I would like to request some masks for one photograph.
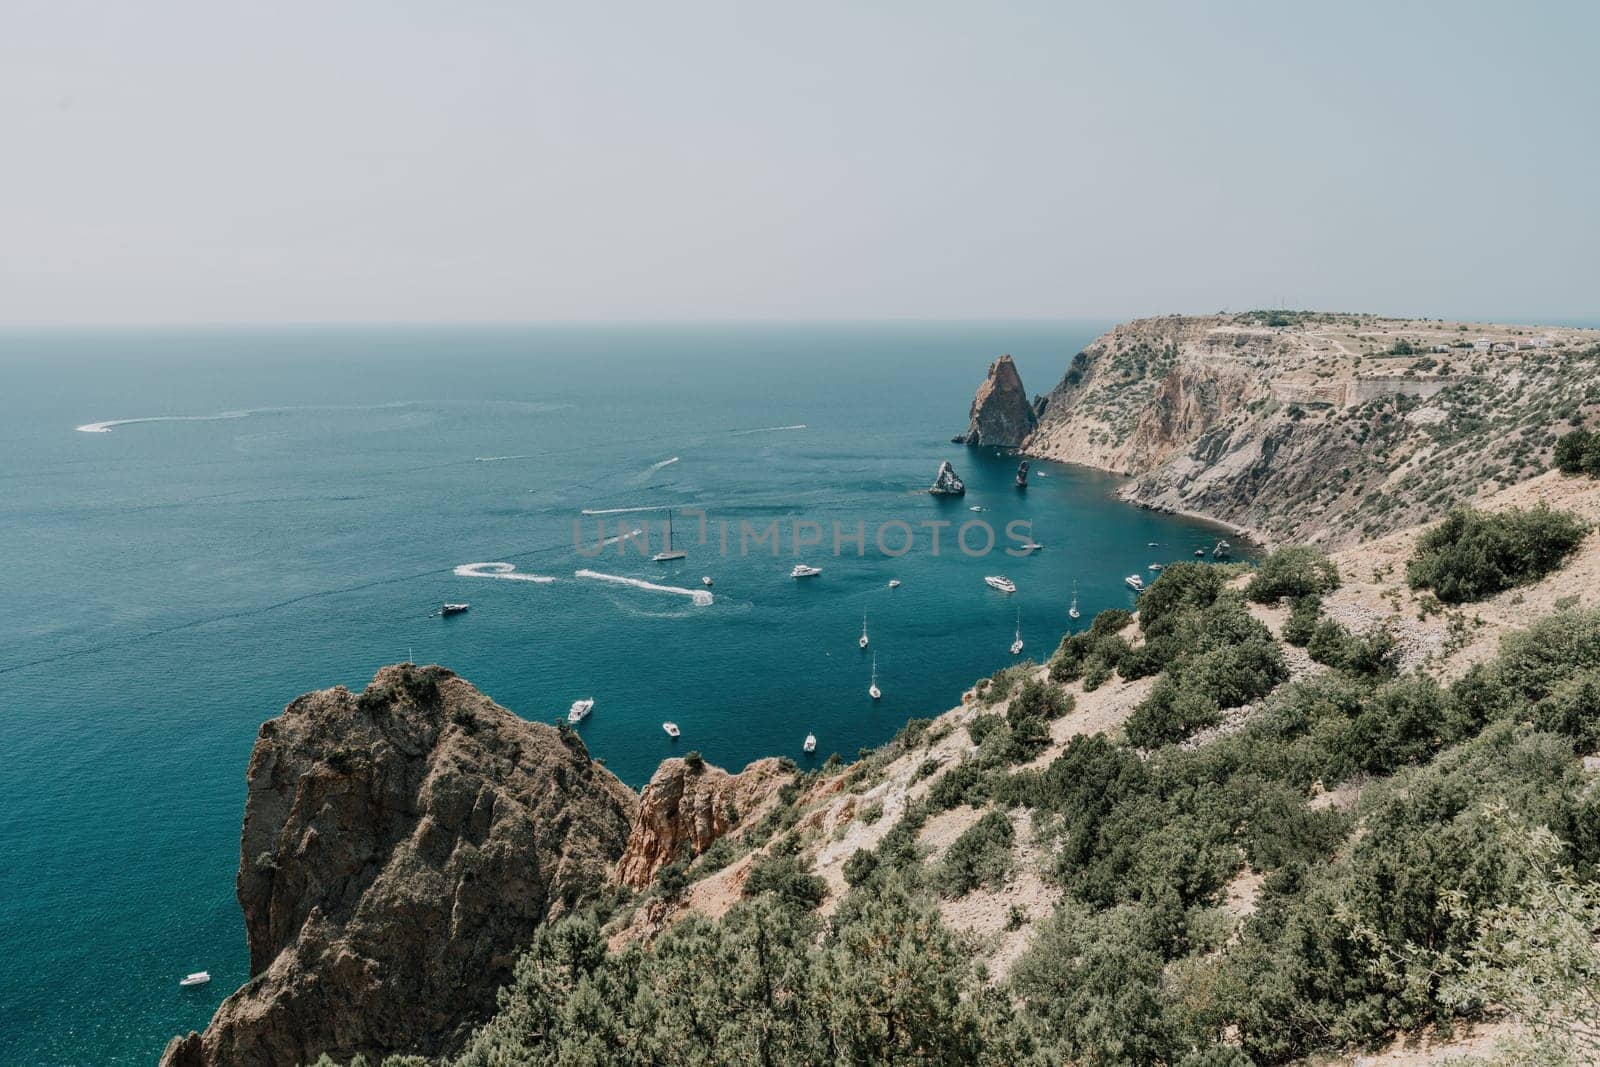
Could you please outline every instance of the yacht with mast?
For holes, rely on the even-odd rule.
[[[666,540],[663,550],[655,554],[652,558],[654,562],[667,562],[686,558],[686,552],[681,550],[674,550],[672,546],[672,508],[667,508],[667,521]]]
[[[1024,648],[1024,643],[1020,633],[1020,607],[1017,613],[1017,620],[1014,640],[1010,647],[1010,654],[1014,656],[1020,654]]]
[[[803,751],[809,754],[815,752],[817,742],[814,734],[807,733],[803,746]]]
[[[1069,610],[1069,617],[1075,620],[1080,618],[1081,614],[1078,607],[1078,601],[1077,584],[1074,580],[1072,598]]]
[[[881,699],[882,693],[877,683],[876,656],[874,652],[873,658],[871,680],[868,691],[871,699],[876,700]]]
[[[866,649],[869,645],[869,639],[867,629],[867,621],[866,614],[864,611],[863,618],[863,628],[859,639],[858,644],[861,649]]]

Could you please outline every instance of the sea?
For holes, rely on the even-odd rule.
[[[448,666],[524,719],[551,722],[580,697],[596,701],[580,732],[590,751],[632,787],[642,787],[662,758],[695,750],[726,768],[780,754],[808,766],[885,742],[908,720],[951,708],[967,685],[1019,659],[1046,659],[1067,629],[1075,590],[1086,626],[1096,611],[1134,603],[1123,577],[1215,544],[1217,528],[1121,503],[1117,476],[1037,461],[1026,491],[1015,488],[1016,457],[950,443],[992,358],[1010,352],[1030,390],[1043,393],[1109,321],[7,330],[0,343],[0,755],[0,1064],[150,1065],[171,1035],[203,1027],[221,999],[248,978],[248,958],[234,884],[247,762],[259,725],[304,691],[342,684],[358,691],[382,665],[409,660]],[[964,498],[937,498],[926,491],[946,459],[968,485]],[[684,559],[658,564],[666,509]],[[203,968],[211,984],[180,989],[178,978]],[[1025,556],[1006,552],[1029,535],[1045,547]],[[984,576],[1008,575],[1015,594],[990,589]],[[822,568],[815,578],[790,578],[797,561]],[[469,602],[470,611],[441,618],[443,602]],[[868,697],[875,662],[881,701]]]

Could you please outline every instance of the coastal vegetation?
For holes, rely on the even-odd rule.
[[[1411,588],[1431,590],[1439,600],[1449,604],[1475,601],[1512,587],[1538,580],[1561,565],[1588,532],[1588,525],[1572,514],[1541,506],[1486,514],[1471,508],[1458,508],[1421,536],[1406,572]]]

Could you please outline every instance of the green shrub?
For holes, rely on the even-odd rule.
[[[980,886],[999,887],[1011,868],[1015,832],[1009,817],[1001,811],[988,811],[950,845],[940,863],[934,877],[935,883],[946,896],[959,897]]]
[[[751,869],[742,891],[747,898],[770,892],[787,905],[806,910],[814,909],[826,897],[827,887],[824,879],[809,872],[794,855],[773,856],[756,862]]]
[[[1281,633],[1284,642],[1297,647],[1306,647],[1315,631],[1321,611],[1321,602],[1319,597],[1308,595],[1295,597],[1292,602],[1290,614],[1283,624]]]
[[[1315,549],[1302,546],[1280,548],[1268,555],[1253,575],[1245,590],[1247,598],[1258,603],[1273,603],[1284,597],[1318,597],[1339,588],[1339,574],[1333,562]]]
[[[1558,440],[1554,449],[1554,461],[1557,469],[1568,474],[1586,474],[1592,477],[1600,477],[1600,433],[1594,433],[1580,428],[1563,435]]]
[[[1478,600],[1514,586],[1536,581],[1558,568],[1577,547],[1589,529],[1575,514],[1553,510],[1542,504],[1530,510],[1515,509],[1489,514],[1466,508],[1458,509],[1422,535],[1407,571],[1410,586],[1417,589],[1431,589],[1440,600],[1452,604]]]

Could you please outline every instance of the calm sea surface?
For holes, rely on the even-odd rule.
[[[818,758],[883,743],[907,718],[944,711],[971,680],[1005,666],[1018,617],[1028,656],[1044,658],[1062,635],[1075,581],[1084,615],[1132,603],[1122,577],[1216,540],[1213,529],[1115,502],[1116,478],[1043,463],[1025,495],[1013,489],[1014,460],[949,444],[991,357],[1012,352],[1030,390],[1043,393],[1105,322],[790,326],[695,326],[15,332],[0,334],[0,604],[0,1064],[152,1064],[169,1035],[204,1025],[218,1002],[247,978],[247,956],[233,887],[247,758],[258,726],[300,692],[341,683],[358,690],[381,665],[407,659],[448,665],[522,717],[548,721],[581,696],[597,700],[583,733],[590,750],[632,786],[642,785],[662,757],[695,749],[725,767],[800,750],[807,731],[818,736]],[[675,535],[688,560],[657,565],[635,553],[585,558],[573,544],[580,512],[667,505],[705,509],[709,544],[699,544],[699,518],[678,513]],[[997,531],[995,554],[972,559],[954,545],[956,526],[981,518]],[[641,525],[657,516],[636,511],[583,518],[583,545]],[[969,484],[964,500],[938,500],[923,492],[947,457]],[[1045,550],[1022,560],[1004,556],[1006,523],[1025,518]],[[499,561],[550,583],[457,576],[458,566]],[[824,541],[802,553],[823,575],[792,581],[794,524]],[[885,698],[867,699],[871,656],[856,647],[865,612]],[[777,521],[781,546],[740,542],[741,523],[762,534]],[[574,577],[580,569],[654,583],[665,591]],[[210,986],[180,991],[177,978],[202,967],[215,976]],[[1017,581],[1014,597],[992,592],[981,579],[999,572]],[[445,620],[433,615],[442,601],[471,601],[471,612]],[[833,556],[833,527],[866,540]],[[690,600],[704,574],[715,579],[711,606]],[[944,521],[939,554],[924,523]],[[683,728],[675,746],[659,727],[666,719]],[[92,433],[78,426],[131,419]]]

